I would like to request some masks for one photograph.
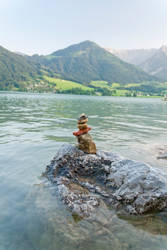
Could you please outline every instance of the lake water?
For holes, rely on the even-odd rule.
[[[76,250],[91,250],[156,249],[167,249],[167,216],[165,212],[143,216],[125,216],[117,214],[108,208],[98,209],[91,218],[80,220],[73,218],[68,210],[64,207],[56,196],[52,186],[44,187],[41,174],[61,145],[65,143],[76,143],[72,132],[76,130],[76,119],[80,113],[85,112],[89,117],[89,124],[92,128],[91,132],[98,149],[109,150],[135,160],[144,161],[167,172],[167,160],[156,160],[157,154],[167,146],[167,103],[159,99],[101,97],[43,94],[10,93],[0,92],[0,250]]]

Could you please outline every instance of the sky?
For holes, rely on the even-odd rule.
[[[90,40],[95,42],[101,46],[106,48],[123,49],[146,48],[158,48],[163,45],[167,45],[167,0],[0,0],[0,45],[10,50],[25,53],[30,55],[35,54],[48,54],[52,52],[66,47],[72,44],[81,42],[85,40]]]

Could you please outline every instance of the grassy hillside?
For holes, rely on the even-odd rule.
[[[95,92],[101,94],[101,95],[116,96],[162,96],[167,93],[167,83],[152,82],[151,86],[150,83],[151,82],[136,83],[132,83],[121,85],[123,84],[115,83],[110,83],[102,81],[92,81],[87,85],[95,89]]]
[[[155,78],[149,75],[142,70],[133,65],[127,63],[121,60],[117,57],[112,54],[99,46],[93,42],[86,41],[79,44],[73,45],[65,49],[57,51],[47,56],[34,56],[32,59],[44,66],[47,67],[62,78],[64,79],[82,83],[89,83],[92,81],[106,81],[111,83],[113,82],[117,82],[122,84],[135,82],[150,81],[155,80]]]
[[[78,83],[66,80],[56,78],[52,78],[47,76],[44,76],[44,78],[46,81],[50,86],[53,90],[54,92],[59,93],[63,93],[80,94],[86,94],[88,95],[95,94],[95,93],[94,89],[83,85]]]
[[[21,55],[11,52],[0,46],[0,90],[8,90],[16,88],[20,88],[24,89],[27,84],[31,81],[36,80],[41,77],[42,73],[41,74],[40,66],[36,64],[27,58]]]
[[[141,83],[131,83],[124,85],[122,85],[118,83],[109,83],[106,81],[92,81],[89,83],[85,85],[70,81],[56,78],[53,78],[46,76],[44,78],[46,82],[45,83],[52,92],[59,93],[81,94],[93,95],[114,96],[133,96],[131,97],[138,96],[163,96],[166,92],[167,94],[167,83],[161,83],[153,82],[151,86],[149,82]],[[39,90],[39,88],[35,90]]]

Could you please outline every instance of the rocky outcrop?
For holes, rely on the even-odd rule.
[[[82,216],[89,216],[93,211],[97,207],[102,203],[104,203],[112,208],[125,211],[131,214],[144,214],[150,212],[163,210],[163,209],[167,208],[167,175],[152,167],[146,164],[127,159],[122,158],[110,152],[98,151],[97,154],[87,154],[71,145],[63,145],[60,149],[49,165],[48,165],[44,174],[52,183],[56,185],[57,191],[61,199],[73,213]]]

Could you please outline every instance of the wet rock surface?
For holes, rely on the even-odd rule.
[[[160,211],[167,208],[167,175],[164,173],[144,163],[122,158],[110,152],[98,151],[97,154],[87,154],[80,150],[76,147],[71,145],[65,145],[60,148],[57,154],[46,168],[44,175],[56,186],[57,192],[63,202],[72,212],[74,214],[81,216],[90,216],[93,211],[103,203],[112,208],[123,211],[130,214],[144,214],[149,212]]]

